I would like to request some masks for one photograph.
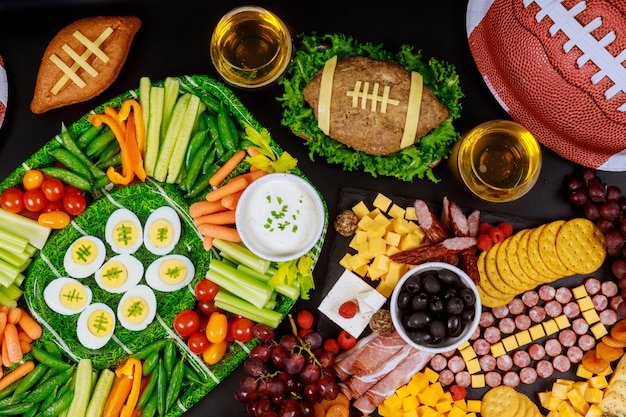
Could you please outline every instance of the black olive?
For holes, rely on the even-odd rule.
[[[441,284],[440,282],[434,274],[428,274],[423,276],[422,283],[423,287],[425,291],[431,294],[436,294],[440,292],[441,288]]]
[[[450,315],[447,319],[447,327],[448,335],[451,337],[456,337],[460,335],[462,331],[462,323],[460,317],[457,315]]]
[[[397,299],[397,305],[399,309],[403,310],[409,308],[411,305],[411,301],[413,297],[409,292],[405,291],[401,291]]]
[[[464,307],[463,301],[458,297],[454,296],[455,297],[451,297],[446,300],[446,312],[451,315],[457,315],[461,313],[463,311]]]
[[[440,297],[436,296],[432,296],[428,305],[429,311],[436,315],[442,314],[444,310],[444,306],[443,301]]]
[[[422,329],[428,325],[431,321],[431,318],[429,314],[423,311],[417,311],[410,315],[409,320],[409,324],[412,329]]]
[[[446,269],[442,269],[438,271],[438,275],[441,285],[448,287],[457,287],[460,280],[458,276],[455,272]]]
[[[421,293],[417,294],[412,297],[411,306],[413,310],[420,311],[425,310],[428,308],[429,304],[429,298],[428,294],[424,293]]]
[[[420,330],[410,334],[410,336],[415,342],[416,343],[422,345],[427,345],[431,343],[433,338],[429,332],[424,330]]]
[[[472,306],[472,308],[465,308],[461,313],[461,318],[462,322],[467,323],[471,322],[474,320],[475,314],[475,310]]]
[[[443,292],[442,290],[442,295],[444,299],[452,297],[457,295],[457,290],[456,288],[444,287]]]
[[[475,296],[474,292],[468,288],[464,288],[459,291],[459,295],[463,301],[464,305],[468,307],[473,307],[475,304],[476,299]]]
[[[419,274],[414,274],[406,280],[404,287],[405,289],[411,293],[415,293],[421,290],[422,285],[421,278]]]
[[[410,312],[406,312],[408,313],[403,314],[401,318],[401,324],[404,329],[411,332],[410,317],[412,313]]]
[[[429,332],[433,339],[433,343],[437,343],[443,339],[446,335],[446,325],[443,321],[439,320],[432,320],[429,326]]]

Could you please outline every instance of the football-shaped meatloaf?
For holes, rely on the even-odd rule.
[[[422,82],[422,77],[417,73],[408,71],[400,65],[393,62],[376,60],[364,57],[352,57],[337,61],[333,56],[304,88],[304,98],[314,111],[319,126],[326,135],[354,149],[359,150],[371,155],[387,155],[412,145],[448,118],[449,111]]]
[[[100,94],[113,83],[125,62],[133,39],[141,26],[140,18],[132,16],[98,16],[78,20],[63,28],[50,42],[44,53],[37,77],[34,95],[30,108],[33,113],[40,114],[64,106],[88,100]]]

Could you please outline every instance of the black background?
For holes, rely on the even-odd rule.
[[[101,103],[139,85],[140,76],[148,76],[153,80],[188,74],[205,74],[216,77],[209,55],[209,37],[220,16],[235,6],[249,2],[196,0],[158,1],[138,0],[116,1],[111,0],[57,1],[0,0],[0,54],[4,59],[9,81],[8,111],[0,133],[0,178],[4,178],[30,155],[58,133],[62,122],[70,124]],[[288,1],[260,1],[256,3],[277,13],[290,27],[294,35],[305,32],[331,33],[342,32],[363,42],[382,43],[388,50],[395,51],[404,43],[421,50],[426,58],[433,57],[450,62],[456,66],[464,93],[462,117],[454,124],[461,133],[484,121],[508,117],[490,94],[476,68],[469,50],[465,29],[466,2],[461,0],[413,1],[370,1],[318,0],[314,2]],[[346,172],[321,160],[310,161],[302,142],[280,124],[281,106],[275,99],[283,90],[277,86],[262,92],[236,91],[239,98],[279,144],[299,160],[299,166],[322,193],[327,203],[331,222],[336,212],[342,187],[349,186],[394,195],[440,201],[444,195],[465,207],[540,220],[570,218],[577,214],[568,201],[563,181],[580,168],[543,147],[543,168],[537,184],[531,192],[518,201],[496,205],[482,202],[471,195],[451,176],[445,162],[434,170],[441,182],[435,184],[423,179],[409,183],[390,178],[374,178],[361,172]],[[104,14],[117,15],[132,14],[142,18],[142,27],[136,36],[126,63],[116,81],[100,96],[90,101],[36,116],[29,110],[40,60],[48,43],[61,28],[79,18]],[[239,369],[185,415],[192,416],[246,416],[245,407],[234,400],[233,392],[242,373]],[[295,307],[315,310],[321,298],[327,273],[331,245],[337,235],[330,229],[315,272],[317,288],[309,302],[301,302]],[[626,181],[623,173],[601,173],[605,182],[626,188]]]

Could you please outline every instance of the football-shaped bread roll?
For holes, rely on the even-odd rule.
[[[51,41],[45,51],[38,73],[33,100],[30,106],[32,112],[37,114],[68,105],[88,100],[100,94],[114,82],[126,60],[133,38],[141,26],[140,18],[132,16],[98,16],[78,20],[63,28]]]
[[[312,108],[318,121],[318,125],[326,135],[354,149],[359,150],[371,155],[387,155],[412,145],[448,118],[450,112],[435,96],[431,90],[423,84],[421,75],[415,72],[410,72],[397,63],[370,59],[365,57],[352,57],[337,61],[335,57],[328,61],[325,65],[305,87],[303,92],[305,100]]]

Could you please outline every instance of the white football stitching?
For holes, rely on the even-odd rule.
[[[620,91],[626,93],[626,69],[623,64],[626,59],[626,50],[622,51],[615,57],[605,48],[617,38],[614,31],[607,33],[602,39],[597,40],[590,33],[602,25],[602,18],[598,17],[584,26],[574,17],[587,8],[586,2],[582,1],[568,10],[559,1],[551,0],[522,0],[526,8],[532,3],[537,4],[541,9],[536,15],[536,21],[540,23],[547,15],[554,23],[550,29],[551,37],[561,31],[570,39],[562,46],[566,54],[575,46],[584,53],[576,60],[579,68],[589,61],[593,62],[599,69],[591,78],[592,84],[596,84],[605,77],[613,81],[613,86],[607,89],[604,94],[608,101]],[[617,110],[626,113],[626,103],[623,103]]]

